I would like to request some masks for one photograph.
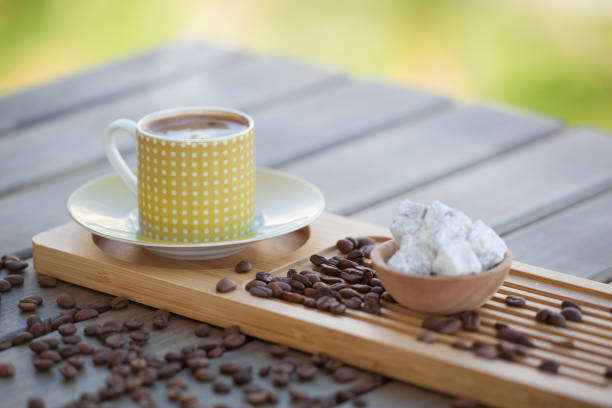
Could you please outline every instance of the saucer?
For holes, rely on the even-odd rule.
[[[136,195],[129,189],[117,174],[105,176],[88,182],[73,192],[68,200],[68,210],[74,221],[95,235],[112,240],[140,246],[158,255],[169,258],[184,260],[201,260],[228,257],[244,249],[251,243],[289,233],[309,225],[322,213],[325,204],[323,195],[314,185],[300,178],[276,170],[256,168],[256,212],[254,226],[250,233],[237,239],[215,241],[203,243],[181,243],[164,241],[143,236],[139,233]]]

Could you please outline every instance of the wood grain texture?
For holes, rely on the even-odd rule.
[[[559,129],[559,122],[550,118],[521,115],[511,111],[482,106],[467,106],[443,111],[414,122],[381,131],[286,165],[282,169],[305,178],[317,185],[326,197],[328,211],[349,214],[416,187],[422,185],[471,165],[547,135]],[[385,206],[381,212],[385,225],[396,210]],[[380,222],[380,218],[362,216],[367,221]]]
[[[146,114],[160,109],[179,106],[227,106],[245,110],[252,113],[269,103],[277,102],[284,97],[290,98],[302,90],[307,91],[321,83],[331,88],[344,80],[338,76],[325,70],[313,68],[289,59],[269,56],[250,59],[214,72],[185,75],[174,81],[161,82],[155,86],[91,108],[15,131],[0,139],[0,196],[15,190],[103,162],[102,135],[107,125],[114,120],[123,117],[137,120]],[[134,149],[132,140],[127,137],[118,139],[120,147]]]
[[[166,81],[187,73],[201,72],[225,66],[243,58],[247,58],[247,54],[201,42],[183,42],[170,44],[161,48],[148,51],[86,71],[68,76],[27,90],[18,92],[0,99],[0,135],[18,127],[28,125],[103,102],[112,98],[117,98],[145,88],[154,86],[160,81]]]
[[[419,408],[450,407],[453,401],[450,397],[442,394],[434,393],[430,391],[407,383],[393,381],[363,396],[369,407],[392,408],[403,408],[407,407],[414,408]],[[338,408],[354,408],[353,402],[346,402],[339,405]]]
[[[610,236],[612,229],[612,191],[545,218],[515,232],[509,234],[504,238],[518,258],[528,263],[540,265],[544,267],[583,277],[596,277],[601,273],[600,279],[606,279],[610,277],[606,272],[610,270],[612,263],[612,248]]]
[[[428,203],[434,200],[440,200],[449,205],[462,210],[472,217],[483,220],[502,234],[610,187],[612,183],[612,138],[603,133],[588,129],[574,129],[552,138],[546,139],[454,174],[352,215],[359,219],[388,226],[400,202],[405,199]],[[564,239],[560,236],[550,235],[547,240]],[[520,261],[522,253],[515,255]],[[579,253],[569,253],[569,258]]]
[[[334,145],[358,136],[362,136],[381,127],[388,127],[398,122],[416,118],[449,106],[449,102],[441,97],[423,91],[376,81],[361,81],[348,86],[340,87],[289,102],[258,113],[255,117],[257,131],[256,144],[256,159],[259,164],[274,166],[290,162],[299,157],[324,150]]]
[[[448,347],[455,338],[440,334],[438,343],[430,345],[415,340],[423,317],[396,305],[385,305],[381,317],[351,310],[341,317],[306,309],[299,305],[254,297],[239,289],[223,295],[216,294],[214,287],[220,278],[232,274],[240,288],[254,273],[238,276],[231,269],[239,257],[222,260],[198,262],[180,262],[161,259],[134,249],[126,249],[127,258],[116,259],[103,252],[73,224],[67,225],[35,237],[35,262],[38,269],[79,284],[117,294],[125,294],[134,300],[223,326],[237,322],[248,334],[312,352],[324,350],[332,355],[359,367],[453,394],[467,396],[486,403],[505,406],[532,404],[553,404],[557,406],[609,406],[609,384],[603,377],[604,366],[581,361],[580,356],[561,355],[562,368],[559,375],[552,377],[533,369],[551,353],[537,346],[525,359],[512,364],[500,360],[486,361]],[[612,303],[612,290],[610,286],[563,275],[517,263],[505,284],[541,295],[571,298],[587,308],[609,308]],[[377,234],[385,231],[378,227],[326,214],[310,228],[310,239],[290,255],[270,258],[267,251],[255,245],[241,255],[253,262],[254,270],[270,270],[279,265],[286,265],[273,273],[284,273],[288,267],[303,269],[309,264],[307,260],[288,265],[286,260],[299,258],[321,250],[339,236]],[[599,332],[588,321],[582,326],[569,325],[563,329],[538,324],[530,317],[491,308],[488,303],[480,312],[496,315],[502,321],[510,321],[514,324],[600,346],[607,350],[605,358],[612,358],[612,346],[606,340],[612,333]],[[460,337],[492,344],[497,343],[490,330],[476,333],[458,333]],[[358,352],[345,344],[360,344]],[[193,308],[196,303],[206,304],[206,308]],[[398,365],[397,361],[410,362]]]

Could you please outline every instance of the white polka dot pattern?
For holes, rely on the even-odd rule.
[[[253,224],[255,200],[254,135],[252,131],[228,139],[200,141],[175,141],[138,134],[138,196],[140,232],[151,238],[172,242],[199,243],[239,238],[249,232]]]

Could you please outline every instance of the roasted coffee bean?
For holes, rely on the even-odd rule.
[[[353,242],[353,241],[350,240],[346,238],[345,239],[341,239],[337,241],[336,246],[338,250],[342,253],[348,253],[353,250],[355,246]]]
[[[379,316],[381,312],[381,308],[379,303],[378,300],[371,298],[366,298],[363,307],[364,312],[375,314]]]
[[[563,309],[567,307],[572,307],[577,309],[581,311],[582,310],[580,305],[579,305],[573,301],[566,299],[561,301],[561,309]]]
[[[67,313],[62,312],[59,316],[55,317],[52,322],[52,328],[57,329],[61,326],[67,323],[71,323],[75,320],[74,319],[71,313],[73,313],[70,311],[66,311]]]
[[[65,380],[70,380],[74,378],[78,373],[76,368],[72,365],[67,363],[65,363],[60,366],[58,370]]]
[[[378,302],[380,298],[380,295],[377,293],[371,291],[364,295],[364,299],[366,300],[369,299],[374,300]]]
[[[225,327],[223,331],[223,336],[226,337],[230,335],[236,334],[240,334],[242,333],[240,327],[237,325],[231,325],[226,327]]]
[[[304,301],[304,306],[311,308],[315,308],[316,306],[316,302],[314,299],[310,298],[306,298]]]
[[[227,350],[230,350],[238,348],[245,344],[246,338],[243,334],[236,333],[225,337],[223,340],[223,344]]]
[[[205,368],[209,367],[210,363],[210,362],[207,358],[203,357],[192,357],[188,359],[187,358],[186,363],[187,367],[192,370],[196,370],[200,368]]]
[[[71,336],[66,336],[62,338],[63,343],[67,344],[71,344],[75,345],[81,341],[82,340],[81,336],[77,335],[69,335]]]
[[[340,293],[341,297],[348,299],[349,298],[356,297],[360,298],[361,296],[357,291],[351,288],[345,288],[339,290],[339,295]]]
[[[154,384],[158,377],[158,374],[156,369],[152,367],[148,367],[144,369],[140,371],[139,370],[138,377],[142,380],[142,384],[146,386],[150,386],[150,385]]]
[[[364,293],[368,293],[372,288],[371,286],[362,284],[355,284],[351,285],[351,288],[356,291],[363,294]]]
[[[320,267],[322,273],[333,277],[340,277],[342,273],[342,270],[337,267],[333,265],[327,264],[322,264]],[[323,277],[322,276],[321,279],[324,283],[325,281]]]
[[[517,307],[523,307],[527,304],[524,298],[516,296],[509,295],[505,297],[505,302],[508,306]]]
[[[314,297],[316,293],[316,289],[311,287],[309,288],[305,288],[303,295],[307,297],[314,298]]]
[[[132,371],[132,372],[136,373],[146,368],[148,364],[147,365],[147,360],[143,358],[135,358],[131,360],[129,356],[128,355],[128,359],[130,367]]]
[[[579,309],[572,307],[565,307],[561,312],[561,313],[567,321],[580,322],[582,321],[582,315]]]
[[[428,330],[421,333],[417,336],[417,340],[427,343],[433,343],[437,340],[437,336],[435,332]]]
[[[389,292],[385,291],[383,291],[381,295],[381,299],[387,302],[392,303],[396,303],[395,299],[393,298]]]
[[[68,336],[76,333],[78,331],[77,330],[76,326],[72,323],[66,323],[61,325],[57,328],[57,329],[59,333],[63,336]]]
[[[294,274],[291,279],[294,280],[301,282],[304,286],[304,288],[313,286],[312,285],[312,282],[305,276],[302,274]],[[291,280],[289,283],[291,284]]]
[[[219,365],[219,372],[222,374],[228,375],[232,375],[236,372],[240,370],[242,368],[241,364],[238,363],[234,361],[229,361],[223,363]]]
[[[535,320],[538,322],[542,323],[546,323],[548,319],[548,318],[552,312],[548,309],[541,309],[536,313],[535,318]]]
[[[341,278],[329,276],[322,275],[320,276],[321,282],[313,284],[313,288],[318,289],[316,288],[323,287],[328,287],[328,285],[332,285],[339,282],[345,283],[344,282]]]
[[[4,277],[4,280],[9,282],[13,287],[23,285],[24,281],[24,280],[23,276],[15,274],[9,274]]]
[[[38,357],[36,357],[32,359],[32,364],[36,371],[39,372],[46,372],[56,363],[52,360]]]
[[[198,337],[207,337],[210,333],[210,327],[207,323],[201,323],[196,326],[194,330],[194,334]]]
[[[120,296],[113,298],[109,303],[109,305],[110,309],[114,310],[118,310],[123,309],[129,306],[129,301],[126,297]]]
[[[118,348],[123,347],[127,341],[121,334],[117,333],[114,333],[110,335],[104,340],[104,344],[110,347],[115,349]]]
[[[316,300],[316,305],[317,309],[322,310],[328,310],[331,305],[336,302],[334,298],[330,296],[322,296]]]
[[[370,245],[374,245],[375,243],[375,242],[372,238],[368,237],[358,237],[357,240],[358,248],[362,248],[363,246]]]
[[[261,281],[267,284],[268,283],[273,281],[274,277],[273,275],[272,275],[268,272],[261,271],[256,273],[256,279]]]
[[[81,306],[77,306],[78,309],[82,309],[89,308],[96,309],[99,313],[103,313],[109,310],[110,310],[110,300],[106,299],[108,300],[101,300],[94,302]]]
[[[345,313],[346,309],[346,307],[344,304],[337,302],[336,302],[329,307],[329,310],[331,313],[339,315]]]
[[[533,343],[529,337],[525,334],[517,330],[515,330],[509,327],[505,327],[498,330],[496,334],[497,338],[515,343],[524,345],[530,347],[534,347]]]
[[[360,297],[351,297],[353,298],[346,299],[344,303],[345,304],[347,308],[358,310],[360,309],[362,305],[362,301]]]
[[[216,377],[216,373],[213,371],[209,369],[205,368],[201,368],[199,369],[198,369],[193,373],[194,377],[197,381],[204,382],[208,382],[213,381]]]
[[[316,366],[309,364],[302,364],[297,368],[296,373],[300,381],[308,381],[312,380],[315,376],[318,370]]]
[[[440,324],[437,330],[439,332],[445,334],[453,334],[457,332],[461,327],[462,326],[462,322],[458,318],[454,317],[450,317],[445,321]]]
[[[41,340],[37,340],[29,343],[29,347],[34,353],[39,354],[43,352],[44,351],[51,349],[50,345],[48,343]]]
[[[39,275],[38,280],[38,282],[39,286],[47,288],[51,288],[55,287],[59,284],[58,283],[57,279],[47,275]]]
[[[329,289],[333,291],[339,291],[346,288],[346,283],[344,282],[337,282],[339,283],[335,283],[329,286]]]
[[[283,292],[287,291],[291,291],[291,289],[292,289],[290,285],[283,282],[271,282],[267,284],[267,289],[268,287],[271,291],[271,295],[276,298],[282,298]]]
[[[306,286],[301,282],[297,280],[293,279],[292,279],[289,283],[292,288],[294,291],[302,293],[304,290]]]
[[[333,290],[329,287],[322,284],[323,285],[319,286],[315,289],[315,293],[314,298],[318,300],[319,298],[324,297],[333,297]]]
[[[246,261],[242,260],[243,261],[238,262],[235,267],[235,271],[238,273],[246,273],[250,271],[251,271],[252,267],[250,263]]]
[[[28,263],[24,261],[17,259],[12,258],[4,261],[4,267],[8,270],[12,272],[17,272],[21,271],[27,267]]]
[[[78,343],[77,342],[76,346],[78,349],[80,354],[85,355],[89,355],[93,354],[94,350],[94,347],[89,343],[82,341]]]
[[[431,331],[437,331],[437,330],[441,323],[436,317],[428,317],[423,320],[421,327]]]
[[[249,291],[255,286],[266,287],[267,284],[262,281],[255,279],[250,281],[249,281],[245,287],[246,290]]]
[[[268,298],[272,295],[272,291],[269,288],[260,286],[253,286],[249,291],[251,295],[258,296],[256,297]]]
[[[489,359],[495,359],[497,356],[497,352],[495,348],[489,345],[475,342],[477,343],[474,343],[473,350],[474,354],[478,357]]]
[[[182,369],[182,364],[178,362],[171,362],[173,363],[168,363],[164,365],[159,369],[157,371],[159,379],[160,378],[168,378],[174,375]]]
[[[280,358],[286,356],[289,350],[289,347],[279,344],[272,344],[268,349],[269,354],[275,357]]]
[[[225,351],[224,348],[218,346],[208,351],[207,352],[207,357],[212,359],[213,358],[217,358],[223,355]]]
[[[358,266],[359,264],[348,259],[343,258],[338,261],[338,267],[342,269],[350,268],[354,268]]]
[[[67,362],[73,366],[77,369],[81,369],[85,364],[87,360],[82,356],[75,355],[67,359]]]
[[[126,321],[123,323],[123,327],[128,330],[135,330],[139,329],[144,325],[144,321],[142,319],[134,318],[130,318],[130,319]]]
[[[478,312],[474,311],[465,311],[460,314],[459,317],[462,321],[462,329],[466,331],[477,332],[480,326],[480,316]]]
[[[101,326],[97,324],[91,324],[93,325],[88,325],[84,327],[83,332],[85,336],[92,337],[97,336],[97,335],[101,328]]]
[[[43,301],[43,299],[39,296],[35,295],[31,295],[23,298],[21,298],[19,302],[26,302],[33,303],[38,306],[42,305]]]
[[[374,287],[375,286],[381,286],[381,281],[377,278],[372,278],[369,283],[369,285]]]
[[[360,283],[366,285],[370,284],[370,283],[374,276],[374,272],[368,268],[363,271],[362,277]],[[371,289],[372,290],[379,290],[378,288],[380,288],[380,292],[381,294],[385,290],[381,287],[376,287]]]
[[[49,333],[48,332],[43,324],[39,323],[36,323],[27,329],[34,337],[39,337],[47,333]]]
[[[347,283],[352,284],[360,283],[364,284],[364,282],[361,282],[363,274],[363,272],[353,268],[349,268],[344,270],[341,272],[341,278],[345,280]]]
[[[59,307],[65,309],[70,309],[74,307],[76,302],[75,301],[72,295],[65,293],[61,293],[61,294],[57,296],[56,301]]]
[[[218,394],[226,394],[230,392],[231,390],[231,384],[228,382],[224,380],[218,379],[213,384],[213,391]]]
[[[359,264],[363,263],[364,256],[362,251],[358,249],[353,249],[353,250],[349,252],[346,256],[346,258],[355,262]]]
[[[566,325],[566,321],[565,317],[561,313],[551,312],[547,318],[546,321],[547,324],[558,327],[565,327]]]
[[[311,263],[316,266],[320,266],[328,261],[327,260],[325,257],[316,254],[312,254],[314,255],[311,255],[310,260]]]
[[[370,258],[371,256],[371,254],[375,247],[375,245],[367,245],[360,248],[360,249],[366,258]]]
[[[379,286],[374,286],[369,293],[374,293],[380,295],[378,296],[382,296],[382,292],[383,294],[385,292],[383,287]]]
[[[59,353],[53,350],[46,350],[48,351],[44,351],[37,356],[40,358],[49,360],[55,363],[59,362],[62,358]]]
[[[245,394],[245,401],[250,404],[257,406],[257,405],[261,405],[267,402],[268,400],[268,394],[266,390],[262,390],[258,391],[252,392]]]
[[[32,315],[28,317],[26,321],[28,329],[29,328],[35,324],[42,324],[43,322],[41,318],[39,316],[35,315]]]
[[[248,383],[251,382],[253,377],[252,372],[252,368],[250,367],[251,369],[241,369],[234,373],[232,376],[233,381],[235,385],[243,385]]]
[[[18,345],[26,343],[30,341],[33,337],[33,336],[30,332],[26,331],[23,331],[19,332],[13,337],[11,341],[12,345]]]
[[[163,309],[159,309],[154,313],[153,320],[153,326],[157,329],[163,329],[167,327],[168,326],[171,315],[169,311]]]
[[[232,280],[228,278],[222,278],[224,279],[219,280],[216,286],[216,288],[217,292],[224,293],[230,292],[236,288],[236,283]]]
[[[559,363],[554,360],[548,359],[546,359],[542,361],[538,367],[539,370],[550,373],[557,373],[559,369]]]
[[[79,350],[75,345],[71,344],[68,344],[61,346],[58,348],[58,352],[62,358],[66,359],[70,357],[79,353]]]
[[[289,374],[283,373],[273,373],[272,376],[272,381],[275,387],[284,387],[288,385],[291,381],[291,377]]]
[[[87,309],[82,309],[76,312],[74,316],[74,320],[77,322],[86,320],[91,319],[98,316],[99,314],[97,310],[95,309],[89,308],[85,308]]]
[[[354,381],[356,378],[357,374],[355,370],[350,367],[342,366],[334,370],[332,375],[335,382],[344,383]]]
[[[175,352],[167,352],[164,356],[164,360],[167,362],[171,362],[182,361],[183,357],[181,353]]]
[[[472,349],[472,345],[467,341],[465,340],[459,339],[455,341],[450,345],[454,348],[462,350],[470,350]]]
[[[103,348],[105,349],[99,349],[94,352],[92,360],[93,360],[94,365],[98,365],[98,366],[107,364],[110,357],[111,352],[109,349]]]
[[[4,279],[0,279],[0,292],[6,292],[11,290],[12,286],[10,282]]]

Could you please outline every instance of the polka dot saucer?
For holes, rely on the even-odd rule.
[[[139,235],[137,199],[117,174],[105,176],[88,182],[73,192],[68,200],[68,211],[75,222],[96,235],[112,240],[140,246],[160,256],[184,260],[201,260],[227,257],[239,252],[254,242],[279,236],[299,229],[310,224],[322,213],[325,204],[322,193],[313,185],[302,179],[276,170],[256,168],[256,214],[253,230],[248,234],[236,239],[215,241],[204,243],[181,243],[158,240]]]

